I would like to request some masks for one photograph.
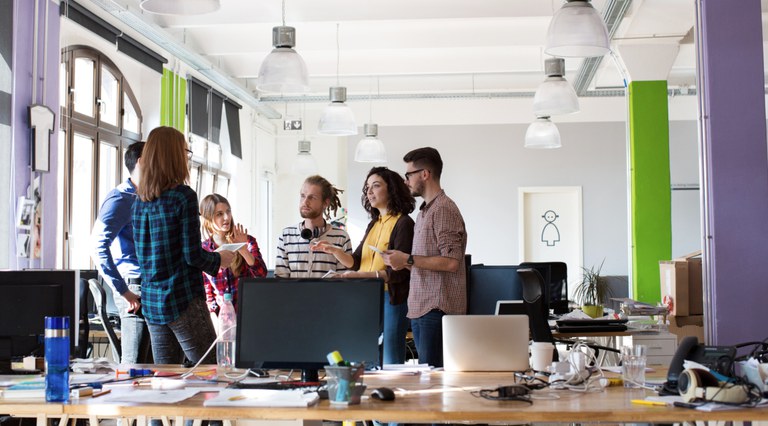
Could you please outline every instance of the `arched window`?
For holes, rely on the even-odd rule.
[[[107,193],[119,183],[127,178],[128,173],[123,164],[123,155],[128,145],[141,140],[141,110],[130,86],[117,66],[105,56],[92,48],[81,46],[73,46],[63,49],[62,64],[66,73],[63,90],[61,120],[62,129],[65,134],[63,218],[64,237],[63,242],[63,267],[75,269],[90,269],[90,234],[100,206]]]

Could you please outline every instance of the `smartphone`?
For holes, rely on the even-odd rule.
[[[372,245],[368,245],[368,249],[369,248],[373,251],[379,254],[383,255],[385,253],[382,251],[377,247]]]

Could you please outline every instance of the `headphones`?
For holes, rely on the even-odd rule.
[[[677,385],[679,392],[685,402],[691,402],[697,400],[703,400],[709,402],[715,402],[741,404],[749,402],[751,398],[749,387],[745,385],[719,381],[715,376],[708,371],[701,369],[686,369],[679,374]]]
[[[311,230],[305,227],[304,222],[302,222],[301,227],[300,236],[306,240],[311,240],[320,237],[325,231],[326,226],[325,221],[323,226],[319,228],[315,228],[311,229]]]

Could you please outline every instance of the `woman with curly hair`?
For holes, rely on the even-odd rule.
[[[415,208],[415,200],[399,174],[385,167],[374,167],[369,172],[363,187],[362,204],[371,218],[362,241],[351,255],[336,246],[321,241],[313,250],[320,250],[332,254],[343,264],[352,270],[338,276],[349,278],[378,278],[384,280],[387,296],[384,303],[384,323],[383,360],[384,364],[402,364],[405,360],[405,338],[409,324],[406,315],[410,276],[410,271],[406,268],[396,271],[384,265],[380,253],[373,250],[371,246],[375,247],[382,252],[388,250],[399,250],[410,254],[413,238],[414,222],[409,215]]]

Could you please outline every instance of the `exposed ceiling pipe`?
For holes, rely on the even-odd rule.
[[[632,0],[609,0],[606,4],[603,14],[603,18],[607,26],[609,39],[612,39],[631,4]],[[582,96],[586,95],[588,87],[595,76],[603,57],[593,57],[589,58],[585,58],[576,73],[576,77],[573,81],[574,88],[578,96]]]

